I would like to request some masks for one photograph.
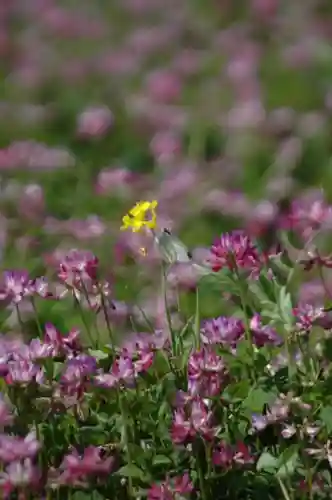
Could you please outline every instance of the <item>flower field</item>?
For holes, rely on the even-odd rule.
[[[89,1],[85,0],[14,0],[0,3],[0,261],[0,498],[6,500],[231,500],[311,500],[332,498],[332,252],[330,232],[332,228],[332,7],[328,0],[238,0],[188,1],[162,0]]]

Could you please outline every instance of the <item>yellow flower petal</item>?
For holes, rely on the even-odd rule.
[[[131,228],[133,232],[137,232],[143,228],[144,226],[152,229],[156,227],[157,217],[155,210],[158,204],[157,200],[153,200],[152,202],[147,201],[143,201],[137,202],[135,206],[129,211],[129,215],[125,215],[122,220],[123,224],[121,228],[122,230],[126,229]]]

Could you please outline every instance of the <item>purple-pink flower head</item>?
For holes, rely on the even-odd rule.
[[[233,463],[240,465],[245,465],[254,463],[254,459],[250,452],[249,448],[243,443],[245,442],[239,441],[234,447],[224,442],[221,442],[218,447],[214,450],[212,458],[213,463],[218,466],[224,468],[230,468]]]
[[[82,138],[99,138],[104,137],[112,126],[114,121],[113,115],[110,109],[105,106],[95,107],[92,106],[87,108],[78,116],[77,123],[77,135]]]
[[[173,443],[178,444],[182,444],[188,442],[195,434],[193,431],[191,422],[184,409],[181,408],[174,411],[172,426],[171,431],[171,435]]]
[[[212,459],[213,463],[217,466],[221,467],[224,469],[230,468],[232,464],[234,454],[231,445],[225,442],[220,442],[213,452]]]
[[[33,382],[38,384],[42,384],[44,380],[44,373],[43,368],[39,366],[28,360],[25,359],[17,360],[8,361],[8,372],[6,375],[5,380],[8,385],[16,385],[25,386]]]
[[[265,415],[253,414],[252,417],[252,430],[256,432],[262,431],[268,426],[275,423],[284,422],[288,418],[290,410],[290,402],[286,398],[282,398],[281,397],[276,399],[274,403],[270,405]]]
[[[164,349],[168,349],[169,345],[169,337],[165,331],[165,330],[160,329],[153,332],[155,333],[142,333],[132,334],[126,338],[122,344],[122,349],[128,353],[129,355],[133,355],[138,352],[143,351],[151,351]]]
[[[69,360],[66,364],[63,372],[61,376],[61,385],[67,395],[70,394],[75,394],[79,396],[83,393],[87,383],[90,377],[96,373],[97,368],[97,364],[94,357],[83,354]]]
[[[248,235],[241,231],[235,231],[231,233],[226,233],[216,240],[210,249],[210,254],[208,258],[208,263],[214,272],[217,272],[224,268],[228,268],[232,271],[237,271],[241,269],[248,271],[252,274],[256,275],[262,266],[262,262],[260,256],[256,247]]]
[[[80,332],[75,328],[69,331],[68,335],[63,335],[57,330],[55,326],[50,323],[46,323],[45,328],[44,345],[51,347],[51,353],[53,357],[69,355],[80,350],[81,348],[79,341]]]
[[[191,403],[191,420],[192,426],[195,432],[201,435],[204,439],[209,440],[213,439],[215,435],[215,429],[213,426],[213,415],[208,406],[201,398],[195,397]]]
[[[168,478],[164,481],[160,483],[156,483],[152,485],[148,492],[148,500],[174,500],[177,498],[189,498],[190,494],[194,491],[194,487],[191,481],[188,473],[185,473],[181,476],[177,476],[172,478]]]
[[[315,306],[311,304],[303,303],[299,303],[293,310],[293,314],[295,318],[295,324],[296,328],[299,333],[306,334],[310,333],[312,328],[315,323],[322,323],[324,329],[324,319],[327,320],[327,315],[324,311],[322,307]]]
[[[38,487],[41,476],[39,469],[35,466],[30,458],[25,458],[27,459],[14,461],[8,464],[4,471],[0,473],[0,488],[3,494],[3,498],[11,498],[11,493],[18,489],[22,491],[29,489]]]
[[[97,257],[89,251],[87,251],[72,249],[67,254],[59,263],[58,278],[68,286],[80,289],[83,288],[89,288],[91,283],[95,283],[97,279],[98,261]]]
[[[37,439],[34,432],[30,432],[25,438],[7,435],[4,434],[0,435],[0,460],[7,463],[12,462],[18,460],[22,460],[26,458],[34,458],[39,450],[41,445]]]
[[[332,223],[332,208],[327,204],[323,198],[322,193],[313,191],[306,194],[292,203],[290,214],[288,218],[288,224],[306,240],[311,237],[312,233],[323,227],[330,228]]]
[[[252,417],[252,430],[256,432],[259,432],[264,430],[269,424],[268,417],[265,415],[253,414]]]
[[[245,329],[242,321],[238,318],[221,316],[216,318],[207,320],[203,322],[201,330],[201,338],[204,344],[212,345],[216,344],[228,345],[232,347],[235,347],[238,341],[243,337]]]
[[[132,358],[135,372],[135,376],[136,376],[145,372],[151,367],[154,359],[154,352],[149,349],[144,349],[146,350],[141,350],[137,352],[135,356]]]
[[[33,280],[33,286],[35,294],[38,295],[43,298],[56,298],[55,294],[50,290],[50,285],[46,278],[42,276]]]
[[[4,335],[0,336],[0,376],[6,376],[8,373],[8,363],[11,361],[26,359],[29,359],[29,349],[27,345],[19,338],[6,338]]]
[[[90,446],[85,449],[83,455],[80,455],[76,449],[75,449],[69,454],[65,456],[60,468],[61,473],[58,479],[59,484],[73,485],[78,484],[88,476],[105,475],[109,473],[113,465],[114,461],[113,457],[102,458],[100,448],[94,446]]]
[[[171,429],[171,437],[174,444],[184,444],[192,440],[197,434],[207,440],[211,440],[215,435],[215,429],[213,425],[213,415],[208,406],[199,396],[192,397],[189,395],[185,403],[174,411]]]
[[[191,354],[188,361],[188,390],[191,395],[194,396],[198,395],[202,397],[212,397],[220,394],[222,388],[222,384],[225,378],[226,370],[223,359],[212,350],[204,347],[202,350],[196,351]]]
[[[12,303],[17,304],[22,301],[26,297],[31,296],[34,292],[33,282],[30,279],[27,271],[13,270],[11,271],[5,271],[3,274],[0,287],[0,300],[8,301]]]
[[[129,356],[122,355],[115,360],[109,373],[105,373],[101,372],[95,378],[96,384],[102,387],[107,388],[111,388],[118,387],[122,385],[130,386],[133,385],[135,378],[135,368],[134,364],[132,360]]]
[[[170,71],[166,69],[161,69],[151,72],[148,76],[146,82],[147,91],[149,95],[155,102],[170,103],[174,102],[180,97],[181,91],[181,80],[175,73]]]
[[[53,357],[53,349],[52,345],[44,343],[38,338],[33,338],[30,342],[28,349],[29,351],[29,357],[31,361],[43,360],[48,358]]]
[[[268,344],[277,345],[281,345],[283,342],[275,330],[270,326],[262,324],[261,319],[259,314],[255,314],[250,322],[250,328],[252,336],[253,341],[257,347],[262,347]]]

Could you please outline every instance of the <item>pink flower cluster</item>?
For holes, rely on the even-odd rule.
[[[221,236],[212,246],[210,250],[211,253],[208,262],[214,272],[217,272],[224,268],[228,268],[232,271],[239,271],[242,269],[247,271],[251,274],[257,274],[262,266],[263,262],[256,247],[248,235],[241,231],[237,231],[230,234],[226,233]]]
[[[107,389],[125,386],[129,387],[134,385],[137,376],[147,371],[153,363],[154,353],[148,349],[141,350],[137,350],[135,354],[131,355],[124,349],[114,362],[109,372],[107,373],[100,372],[95,378],[96,384]]]

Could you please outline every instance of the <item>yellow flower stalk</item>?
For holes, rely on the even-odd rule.
[[[156,200],[150,201],[141,201],[136,204],[122,219],[123,225],[121,226],[121,230],[125,230],[130,229],[134,232],[139,232],[142,228],[146,227],[152,230],[155,229],[157,223],[156,208],[158,204]]]

